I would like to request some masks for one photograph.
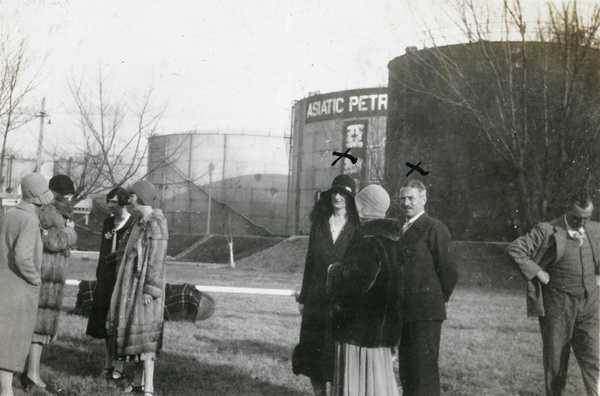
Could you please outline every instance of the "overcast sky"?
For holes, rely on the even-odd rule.
[[[403,54],[406,46],[419,45],[426,21],[429,27],[443,30],[452,25],[442,19],[448,0],[330,0],[93,0],[0,0],[3,28],[17,29],[29,39],[29,47],[42,67],[42,80],[33,99],[37,104],[46,96],[46,110],[52,122],[44,126],[46,146],[68,143],[80,136],[75,123],[72,98],[66,81],[73,76],[94,77],[101,66],[109,75],[108,82],[113,96],[130,104],[151,84],[156,90],[155,105],[167,105],[167,110],[158,130],[162,133],[183,132],[196,129],[244,130],[281,135],[288,129],[291,102],[306,97],[312,91],[326,92],[387,85],[387,62]],[[9,137],[9,145],[20,152],[35,153],[40,122],[36,120],[23,127],[18,136]],[[540,3],[536,1],[523,1],[534,11]]]

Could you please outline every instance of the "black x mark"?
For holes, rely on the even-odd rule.
[[[407,166],[412,169],[406,174],[407,178],[414,170],[417,170],[420,174],[424,176],[429,174],[430,173],[423,170],[423,169],[418,166],[422,163],[420,162],[416,165],[410,164],[412,163],[407,162],[406,165]]]
[[[339,157],[330,165],[333,166],[343,157],[345,157],[351,160],[351,161],[354,165],[357,161],[357,158],[356,158],[349,154],[350,148],[348,148],[344,153],[340,153],[335,151],[331,154]]]

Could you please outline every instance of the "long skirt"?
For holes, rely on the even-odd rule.
[[[334,377],[331,396],[401,396],[398,387],[393,368],[391,349],[387,347],[368,348],[336,342]]]

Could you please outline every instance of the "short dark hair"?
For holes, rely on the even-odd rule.
[[[426,192],[426,187],[422,181],[416,179],[412,179],[402,183],[399,188],[414,188],[420,191],[421,192]]]
[[[309,216],[310,220],[314,224],[328,221],[334,210],[331,197],[334,190],[330,189],[321,193],[317,201],[314,205]],[[349,221],[355,225],[359,225],[360,221],[353,195],[345,189],[340,189],[337,191],[344,197],[346,204],[346,210]]]
[[[592,203],[592,199],[589,191],[585,188],[577,188],[569,194],[567,203],[569,208],[576,205],[582,208],[586,208]]]
[[[118,202],[119,206],[124,207],[128,205],[129,203],[130,196],[129,191],[124,188],[120,187],[116,187],[114,188],[108,192],[107,197],[107,201],[115,197],[117,197]]]

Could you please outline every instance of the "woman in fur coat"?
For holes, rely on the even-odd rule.
[[[354,181],[349,175],[339,175],[333,180],[331,189],[323,192],[313,208],[310,217],[312,223],[302,286],[298,299],[299,307],[302,317],[299,343],[294,350],[292,365],[293,372],[297,375],[302,374],[310,378],[316,396],[326,395],[326,383],[332,381],[334,366],[334,343],[331,334],[330,299],[325,290],[328,266],[333,263],[342,259],[359,221],[353,198],[356,186]]]
[[[391,348],[398,346],[402,327],[402,306],[403,284],[402,269],[399,265],[397,243],[401,236],[402,226],[394,219],[383,219],[390,203],[389,195],[380,185],[370,185],[356,195],[356,204],[362,224],[355,234],[350,247],[341,262],[333,264],[328,270],[327,290],[332,296],[332,334],[336,341],[335,372],[331,396],[400,396],[392,364]]]
[[[71,226],[67,226],[67,221],[72,218],[73,209],[69,201],[61,195],[55,194],[52,204],[44,205],[38,209],[38,213],[42,230],[42,238],[44,247],[41,269],[42,282],[40,292],[36,321],[29,354],[27,367],[21,378],[25,389],[35,386],[46,389],[46,385],[40,376],[40,362],[43,346],[51,342],[57,333],[64,292],[64,287],[68,274],[70,250],[77,242],[77,234]]]
[[[108,322],[109,346],[114,356],[121,360],[134,360],[136,364],[133,381],[127,391],[135,394],[152,395],[154,391],[153,379],[154,361],[162,347],[164,320],[165,270],[168,234],[167,224],[161,210],[152,208],[152,204],[157,194],[155,187],[149,182],[141,180],[133,184],[129,191],[132,209],[141,213],[142,218],[134,224],[125,249],[111,300]]]

